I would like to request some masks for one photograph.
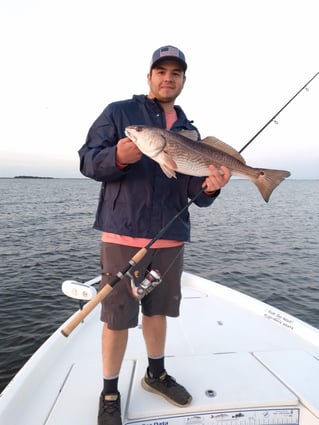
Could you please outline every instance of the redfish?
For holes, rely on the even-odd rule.
[[[161,128],[149,126],[137,125],[132,125],[125,128],[125,134],[135,143],[142,153],[146,155],[158,163],[168,178],[176,177],[176,172],[193,176],[204,177],[212,173],[207,166],[212,165],[218,168],[223,165],[229,169],[232,175],[248,179],[256,185],[264,200],[268,202],[272,192],[285,178],[290,176],[290,171],[261,168],[257,168],[247,165],[243,157],[232,147],[216,138],[211,136],[199,141],[194,141],[194,132],[184,131],[178,133],[174,133]]]

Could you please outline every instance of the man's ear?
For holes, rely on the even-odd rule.
[[[186,76],[184,73],[183,82],[182,88],[184,88],[184,87],[186,80]]]

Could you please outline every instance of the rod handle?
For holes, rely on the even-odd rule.
[[[113,287],[123,277],[115,277],[114,281],[109,284],[106,284],[89,302],[84,305],[83,309],[78,312],[66,325],[61,331],[62,335],[66,336],[67,338],[70,334],[99,303],[112,291]],[[148,250],[146,247],[142,248],[131,258],[130,263],[131,265],[128,266],[128,271],[132,266],[132,264],[137,264],[146,254]],[[127,271],[123,271],[124,275]]]
[[[133,264],[138,264],[141,260],[146,254],[148,250],[144,247],[145,248],[141,248],[131,259],[131,262],[135,263]]]
[[[106,284],[89,302],[85,304],[82,310],[78,311],[70,321],[66,325],[61,331],[63,336],[68,337],[71,333],[98,304],[111,292],[113,288],[108,284]]]

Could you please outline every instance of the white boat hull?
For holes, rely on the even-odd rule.
[[[149,425],[286,424],[319,425],[319,330],[275,308],[226,287],[188,273],[183,273],[183,299],[180,318],[169,319],[166,355],[166,370],[191,392],[193,399],[191,405],[183,409],[170,404],[163,398],[143,390],[139,382],[145,373],[147,360],[141,326],[131,330],[126,354],[119,380],[123,418],[123,424]],[[0,425],[96,425],[98,401],[102,386],[101,353],[101,325],[98,306],[66,339],[61,333],[62,325],[31,358],[2,393],[0,399]]]

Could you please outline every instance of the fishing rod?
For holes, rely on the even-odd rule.
[[[153,244],[162,237],[169,228],[196,200],[207,188],[205,185],[194,197],[189,200],[189,201],[152,239],[131,258],[123,269],[119,271],[115,277],[108,283],[89,301],[84,305],[83,309],[79,311],[75,314],[61,331],[62,335],[68,337],[71,333],[84,319],[88,315],[112,290],[114,286],[126,276],[130,276],[130,273],[133,267],[137,265],[144,257]],[[240,154],[276,117],[292,102],[292,101],[319,73],[319,71],[273,116],[239,152]]]
[[[269,124],[273,122],[278,115],[298,96],[319,74],[319,72],[318,72],[298,91],[276,114],[256,133],[239,151],[239,153],[240,153],[250,145],[255,139]]]

